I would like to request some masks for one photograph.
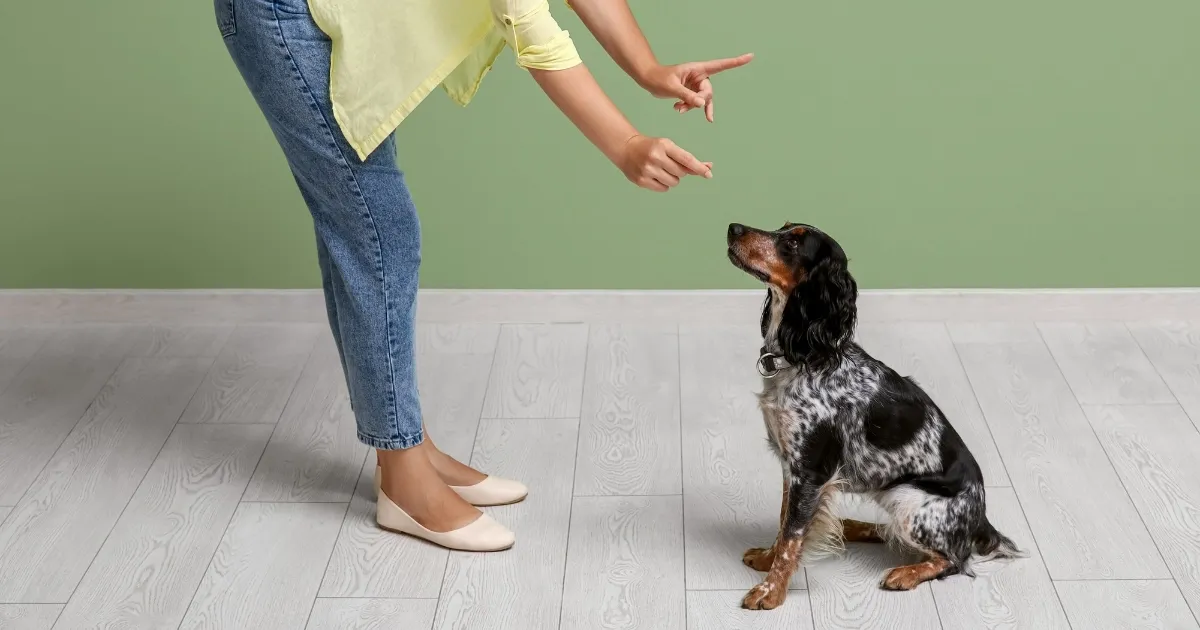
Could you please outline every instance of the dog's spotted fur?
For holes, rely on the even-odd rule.
[[[891,570],[880,585],[887,590],[909,590],[926,581],[960,573],[972,575],[969,564],[973,555],[1013,557],[1021,554],[1014,544],[995,529],[986,519],[984,483],[978,464],[939,408],[913,380],[901,376],[853,342],[857,290],[842,248],[830,237],[810,226],[789,224],[772,233],[734,224],[729,229],[729,255],[734,264],[767,283],[769,290],[762,318],[763,354],[787,360],[777,373],[765,378],[760,403],[770,444],[783,465],[785,486],[779,535],[772,548],[748,550],[742,561],[768,575],[742,602],[748,608],[773,608],[781,603],[802,554],[840,549],[843,540],[887,540],[924,555],[923,562]],[[839,520],[832,512],[830,498],[839,490],[873,499],[890,515],[890,523],[878,525]]]

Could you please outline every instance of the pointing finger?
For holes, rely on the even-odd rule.
[[[667,155],[686,169],[693,174],[703,176],[707,178],[711,177],[711,168],[706,166],[687,151],[675,145],[670,145],[667,150]]]
[[[698,63],[699,68],[706,74],[710,76],[727,70],[743,66],[749,63],[755,56],[751,53],[747,53],[736,57],[707,61]]]

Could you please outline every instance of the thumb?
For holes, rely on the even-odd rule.
[[[706,105],[706,99],[696,92],[690,89],[681,82],[670,85],[670,95],[677,98],[693,107],[702,108]]]

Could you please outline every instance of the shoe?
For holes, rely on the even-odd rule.
[[[448,486],[462,498],[469,503],[477,507],[492,507],[517,503],[525,499],[528,494],[528,488],[521,482],[489,476],[478,483],[470,486]],[[376,493],[381,495],[381,469],[377,466],[374,479]]]
[[[382,529],[415,537],[452,550],[476,552],[491,552],[507,550],[515,544],[515,536],[512,531],[485,514],[480,514],[479,518],[465,526],[448,532],[434,532],[425,528],[381,492],[377,499],[377,524]]]

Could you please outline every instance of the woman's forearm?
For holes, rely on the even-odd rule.
[[[585,65],[581,64],[565,70],[550,71],[531,69],[530,73],[550,99],[580,130],[592,143],[612,161],[620,166],[620,160],[623,148],[638,132],[603,91]]]
[[[626,0],[571,0],[571,6],[605,50],[622,69],[637,82],[642,83],[650,71],[658,66],[658,62],[646,38],[638,25]]]
[[[584,65],[580,64],[568,69],[552,71],[530,69],[531,74],[554,103],[580,130],[584,135],[620,169],[628,179],[643,188],[663,192],[679,184],[681,178],[690,175],[712,178],[711,163],[702,162],[666,138],[653,138],[640,135],[602,90]]]

